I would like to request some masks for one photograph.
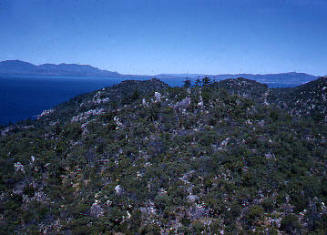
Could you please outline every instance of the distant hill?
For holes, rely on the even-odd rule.
[[[51,75],[82,76],[110,76],[119,77],[120,73],[103,70],[93,67],[89,65],[67,64],[64,63],[56,65],[57,64],[45,64],[37,66],[30,63],[25,62],[17,60],[8,60],[6,61],[0,62],[0,74],[12,74],[35,75],[33,74],[42,75]]]
[[[263,83],[280,83],[297,84],[304,83],[317,79],[317,77],[316,76],[304,73],[290,72],[289,73],[269,74],[239,74],[233,75],[229,74],[225,75],[216,75],[212,77],[215,79],[220,80],[228,78],[234,78],[241,77],[254,80]]]
[[[290,72],[289,73],[267,74],[225,74],[217,75],[195,74],[160,74],[156,76],[156,77],[160,79],[187,78],[191,80],[201,79],[205,76],[207,76],[218,81],[226,79],[242,77],[242,78],[251,79],[261,83],[269,83],[267,84],[274,83],[286,84],[293,85],[291,84],[297,85],[301,84],[317,79],[317,76],[312,75],[304,73]]]
[[[278,88],[272,89],[268,98],[268,101],[274,103],[279,107],[286,110],[291,114],[295,116],[304,116],[308,115],[312,116],[316,120],[320,121],[324,120],[327,121],[327,110],[326,106],[327,94],[327,77],[322,77],[316,80],[315,80],[303,85],[292,88]]]
[[[195,74],[169,74],[147,75],[130,75],[99,69],[90,65],[68,64],[63,63],[58,65],[54,64],[48,64],[36,65],[26,62],[18,60],[8,60],[0,62],[0,74],[21,75],[34,75],[57,76],[85,76],[108,77],[118,77],[124,79],[135,79],[139,80],[150,79],[154,77],[162,80],[171,84],[175,82],[178,86],[183,80],[188,79],[195,81],[197,79],[201,79],[206,76],[218,81],[226,79],[236,78],[240,77],[257,81],[258,82],[268,84],[283,84],[289,86],[294,86],[303,84],[319,78],[316,76],[304,73],[296,73],[296,72],[272,74],[223,74],[217,75]]]
[[[0,62],[0,73],[35,73],[39,71],[38,67],[30,63],[25,62],[17,60],[8,60]]]

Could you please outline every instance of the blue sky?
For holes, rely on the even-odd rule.
[[[228,73],[272,73],[296,71],[320,75],[327,75],[327,1],[323,0],[180,0],[17,0],[0,0],[0,60],[18,59],[37,64],[48,63],[71,63],[88,64],[101,68],[127,74],[192,73],[219,74]]]

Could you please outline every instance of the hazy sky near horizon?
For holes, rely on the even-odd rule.
[[[321,0],[0,0],[0,60],[17,59],[37,64],[50,63],[68,63],[89,64],[100,68],[127,74],[192,73],[219,74],[228,73],[256,73],[303,72],[319,75],[327,75],[327,0]]]

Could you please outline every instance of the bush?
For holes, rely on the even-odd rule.
[[[271,212],[274,208],[274,201],[272,199],[268,198],[264,200],[262,204],[262,205],[266,212]]]
[[[301,226],[298,221],[298,218],[294,215],[291,214],[284,217],[281,222],[281,226],[280,228],[284,231],[288,232],[289,233],[296,233],[300,231],[301,227]]]
[[[250,224],[250,225],[254,225],[262,218],[264,213],[264,209],[260,206],[256,205],[250,208],[245,216],[245,218],[246,222]]]

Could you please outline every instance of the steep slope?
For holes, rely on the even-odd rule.
[[[156,234],[181,233],[192,234],[243,233],[296,234],[312,232],[319,234],[326,232],[327,222],[327,174],[327,129],[326,125],[300,119],[294,120],[285,112],[271,106],[243,97],[243,91],[230,94],[224,90],[230,86],[219,88],[214,84],[208,86],[189,88],[171,88],[157,79],[147,81],[126,81],[114,87],[77,97],[51,111],[44,112],[39,120],[24,123],[8,131],[0,140],[0,233],[34,233],[99,234],[110,233],[143,234],[152,233]],[[226,82],[250,88],[251,81],[239,79]]]

